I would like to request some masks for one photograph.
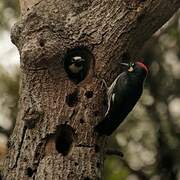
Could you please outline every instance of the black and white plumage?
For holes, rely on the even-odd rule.
[[[133,63],[125,64],[127,63],[120,63],[128,68],[127,69],[127,70],[123,72],[119,75],[117,77],[112,84],[108,89],[107,93],[108,97],[108,109],[105,115],[105,117],[95,128],[96,131],[101,135],[111,135],[113,132],[122,122],[133,108],[137,102],[141,95],[143,90],[143,84],[145,79],[148,72],[148,70],[146,66],[141,62],[137,62]]]
[[[87,62],[83,57],[79,55],[74,55],[76,56],[70,56],[66,57],[65,65],[66,73],[67,71],[69,78],[70,76],[70,79],[76,83],[77,83],[83,80],[86,74],[87,66]]]
[[[68,67],[71,72],[71,73],[76,74],[80,73],[83,69],[85,61],[81,56],[74,56],[73,58],[72,56],[71,62]]]

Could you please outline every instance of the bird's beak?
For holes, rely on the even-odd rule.
[[[81,58],[82,59],[78,59],[76,62],[78,63],[83,62],[85,62],[85,60]]]
[[[122,66],[129,67],[129,64],[127,63],[120,63]]]
[[[83,62],[86,60],[84,59],[79,60],[82,62]]]

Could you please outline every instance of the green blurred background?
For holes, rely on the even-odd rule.
[[[146,63],[150,65],[150,71],[145,86],[143,95],[138,104],[130,114],[127,119],[110,138],[108,146],[116,148],[123,152],[124,156],[123,158],[114,155],[106,157],[104,176],[105,180],[180,180],[180,10],[158,31],[154,34],[152,38],[147,42],[139,56],[144,58]],[[2,158],[5,153],[7,140],[12,131],[15,122],[18,106],[19,70],[19,56],[16,48],[10,41],[9,35],[11,26],[18,19],[19,13],[18,0],[0,0],[0,95],[0,154]]]

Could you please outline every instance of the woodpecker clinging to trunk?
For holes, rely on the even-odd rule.
[[[120,63],[124,66],[127,67],[127,70],[123,72],[119,75],[117,77],[112,84],[108,89],[107,96],[108,94],[108,109],[105,115],[105,117],[95,128],[95,129],[99,134],[100,135],[106,135],[108,136],[112,134],[114,130],[118,127],[133,108],[137,102],[141,95],[143,90],[143,84],[145,79],[148,72],[148,67],[147,69],[146,65],[141,62],[137,62],[133,63],[125,64],[127,63]]]

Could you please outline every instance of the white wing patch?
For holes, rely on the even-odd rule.
[[[114,101],[115,95],[113,92],[113,90],[119,77],[121,74],[117,76],[117,77],[108,89],[107,93],[108,99],[108,108],[105,114],[105,117],[107,115],[110,109],[111,103],[111,98],[113,102]]]
[[[112,101],[114,104],[115,97],[115,93],[113,93],[112,96]]]
[[[108,93],[107,91],[108,97],[110,97],[109,100],[111,100],[112,93],[118,79],[121,74],[117,76],[117,77],[108,89]]]
[[[83,59],[80,57],[82,56],[74,56],[73,58],[75,61]]]

